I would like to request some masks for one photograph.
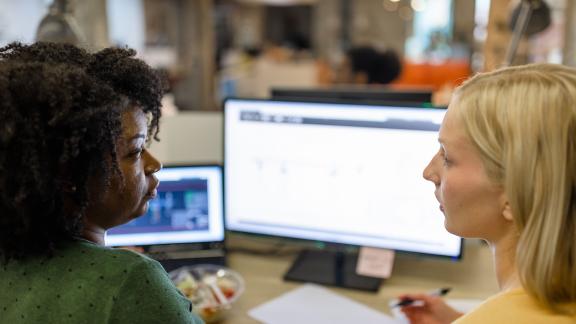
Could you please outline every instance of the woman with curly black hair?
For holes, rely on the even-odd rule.
[[[397,53],[390,48],[385,51],[379,51],[372,47],[366,46],[354,47],[348,50],[336,76],[336,82],[339,83],[363,85],[370,84],[372,85],[377,84],[383,85],[388,84],[395,80],[400,75],[402,68],[402,63]]]
[[[154,71],[142,61],[134,58],[135,51],[127,49],[108,49],[92,54],[70,45],[43,43],[28,45],[14,43],[0,49],[0,318],[2,323],[201,323],[191,312],[190,302],[173,286],[166,273],[157,262],[132,252],[103,247],[106,229],[128,222],[145,213],[150,199],[155,196],[158,181],[154,174],[161,168],[161,164],[145,147],[151,137],[157,139],[163,83]]]

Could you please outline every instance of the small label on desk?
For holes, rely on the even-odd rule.
[[[361,247],[359,255],[356,270],[357,274],[367,276],[381,278],[386,278],[390,277],[392,271],[394,260],[394,251],[390,250],[368,247]]]

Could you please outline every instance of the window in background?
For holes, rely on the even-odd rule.
[[[107,9],[109,33],[109,37],[111,45],[123,47],[127,46],[140,52],[144,49],[145,41],[145,31],[144,10],[142,0],[107,0]]]
[[[170,22],[173,18],[168,11],[172,8],[173,2],[165,2],[142,0],[107,0],[107,8],[109,32],[109,37],[112,45],[121,47],[127,46],[136,50],[138,54],[137,55],[153,67],[168,70],[172,69],[177,62],[175,42],[173,29],[178,27],[172,26],[174,22]]]
[[[483,46],[486,41],[488,25],[490,4],[490,0],[475,0],[475,16],[474,39],[474,52],[472,58],[471,66],[474,71],[479,71],[483,70],[484,60]]]
[[[30,43],[34,41],[39,23],[46,13],[51,2],[48,0],[21,0],[17,1],[9,0],[0,0],[0,46],[3,46],[11,42],[18,41],[25,43]]]
[[[483,42],[486,40],[489,15],[490,4],[490,0],[475,0],[475,24],[474,35],[475,41],[479,42]]]
[[[451,56],[451,49],[450,44],[452,36],[452,26],[453,22],[452,13],[452,0],[410,0],[410,6],[413,11],[413,32],[406,42],[406,57],[415,62],[445,60]]]

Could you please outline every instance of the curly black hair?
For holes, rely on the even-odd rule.
[[[121,134],[121,114],[127,108],[135,105],[150,116],[148,136],[157,140],[161,98],[165,88],[165,82],[144,62],[135,58],[135,51],[130,49],[109,48],[93,54],[71,45],[41,42],[30,45],[13,43],[0,49],[0,261],[7,262],[32,256],[50,256],[59,245],[81,235],[83,214],[88,202],[88,180],[96,174],[108,184],[112,175],[119,172],[116,154],[116,142]]]

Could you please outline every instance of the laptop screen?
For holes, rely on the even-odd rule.
[[[156,174],[160,182],[157,197],[149,202],[148,210],[146,214],[126,224],[108,230],[106,237],[106,246],[128,246],[191,243],[219,242],[224,240],[222,170],[220,166],[213,165],[211,166],[171,166],[165,167]]]

